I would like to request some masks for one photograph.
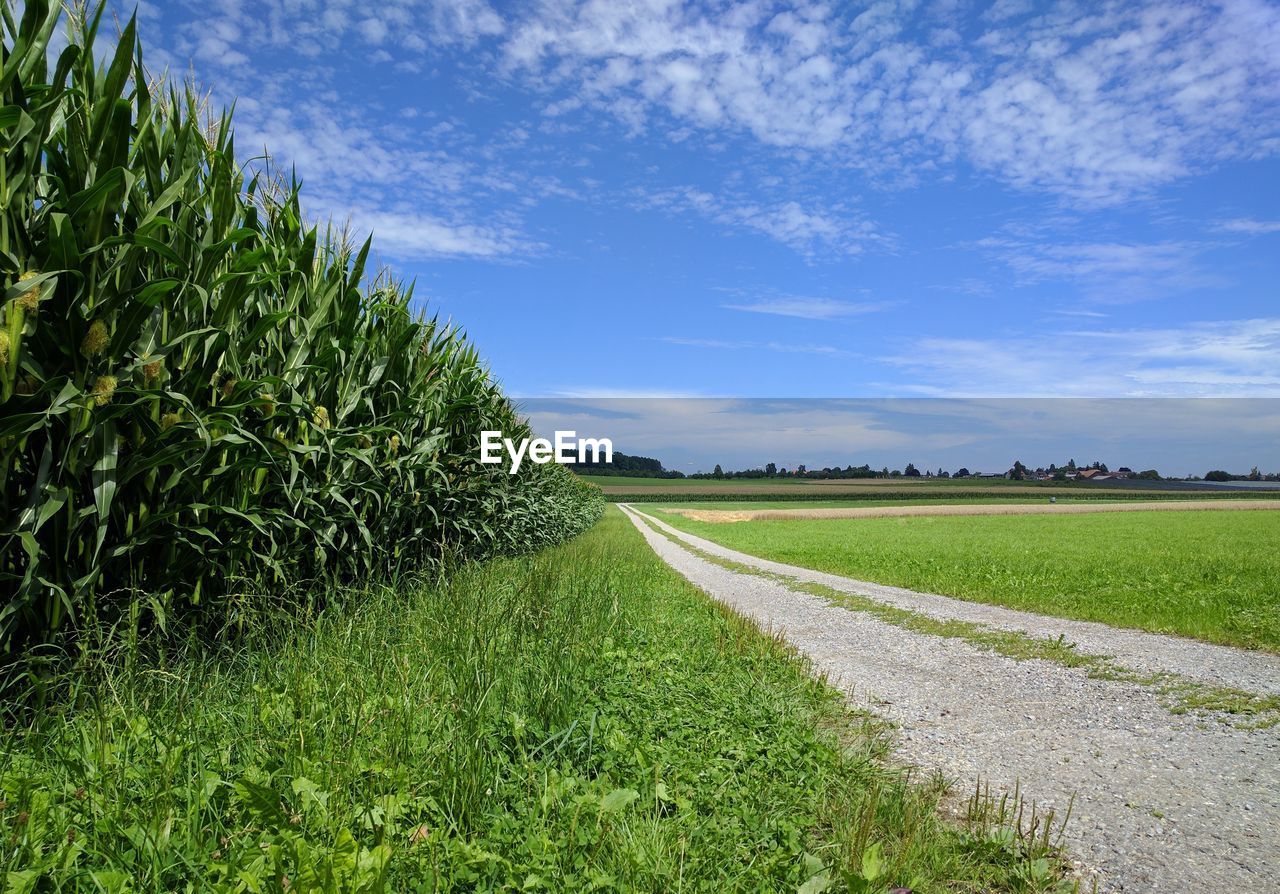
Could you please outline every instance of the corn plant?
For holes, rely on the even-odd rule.
[[[557,542],[593,523],[602,511],[598,493],[559,468],[533,467],[516,477],[478,465],[478,433],[493,428],[524,437],[528,429],[459,329],[414,311],[413,288],[387,276],[367,277],[368,242],[356,248],[335,230],[306,224],[296,180],[280,185],[267,164],[250,169],[238,164],[229,114],[209,120],[194,91],[148,81],[133,20],[125,26],[111,53],[96,52],[104,10],[70,15],[68,46],[50,60],[50,40],[63,14],[50,0],[26,0],[19,16],[11,0],[3,0],[4,53],[0,79],[0,273],[5,280],[0,352],[0,650],[48,638],[90,620],[141,612],[159,621],[194,608],[229,610],[244,593],[308,588],[441,564],[453,557],[517,551]]]

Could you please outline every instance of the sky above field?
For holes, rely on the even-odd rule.
[[[1265,2],[1060,4],[993,2],[684,5],[664,2],[521,3],[313,0],[146,1],[138,9],[148,64],[203,84],[218,106],[236,100],[237,147],[244,158],[265,150],[303,179],[308,212],[373,232],[379,259],[416,282],[419,299],[468,329],[507,388],[516,395],[897,396],[1280,396],[1280,5]]]
[[[582,437],[609,437],[623,453],[657,457],[666,468],[686,472],[709,471],[718,463],[726,469],[762,468],[771,461],[781,468],[869,465],[874,469],[901,469],[912,462],[922,471],[1004,472],[1019,460],[1033,469],[1074,460],[1081,467],[1097,462],[1138,471],[1154,468],[1167,477],[1202,476],[1213,468],[1245,475],[1255,466],[1264,472],[1280,472],[1280,400],[1269,398],[1042,399],[916,398],[897,399],[541,398],[522,402],[537,432],[550,439],[556,431],[575,431]]]

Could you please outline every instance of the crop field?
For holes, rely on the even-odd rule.
[[[732,548],[761,557],[852,577],[1041,613],[1187,636],[1222,643],[1280,652],[1280,510],[1240,512],[1210,510],[1190,512],[1137,512],[1113,514],[760,520],[729,524],[701,522],[670,513],[660,516],[669,524]]]
[[[710,512],[806,512],[814,510],[867,509],[898,507],[976,506],[1020,505],[1038,506],[1047,504],[1048,498],[1043,495],[1034,496],[1012,495],[955,496],[948,493],[926,498],[878,499],[874,498],[861,499],[843,498],[819,500],[753,499],[736,499],[732,496],[722,499],[678,500],[667,503],[656,501],[643,507],[646,512],[665,514],[705,511]],[[1090,496],[1054,495],[1056,505],[1094,505],[1133,502],[1125,497],[1108,499],[1102,496],[1095,498]]]
[[[0,84],[0,271],[6,279],[0,331],[0,724],[0,878],[5,892],[226,890],[260,892],[670,890],[1049,891],[1066,869],[1047,825],[1027,822],[1014,801],[955,797],[940,811],[947,783],[892,768],[887,725],[851,711],[795,652],[706,596],[660,560],[601,490],[557,465],[526,465],[518,475],[479,464],[479,432],[492,429],[518,440],[531,431],[464,333],[415,308],[412,286],[367,265],[374,247],[307,220],[299,186],[260,160],[241,168],[229,114],[210,116],[196,93],[148,76],[133,19],[117,31],[99,8],[1,0],[5,44]]]
[[[737,597],[752,592],[769,608],[801,594],[729,574],[693,586],[689,568],[611,501],[652,504],[674,525],[760,556],[967,598],[1280,652],[1280,512],[1262,503],[1276,494],[991,479],[687,480],[576,476],[563,465],[530,462],[510,472],[481,462],[481,431],[523,441],[534,431],[462,328],[433,316],[394,271],[374,268],[375,241],[311,218],[298,181],[236,142],[231,114],[144,66],[137,21],[113,22],[106,5],[0,0],[0,276],[0,844],[2,891],[187,892],[688,891],[1063,894],[1081,890],[1061,820],[986,773],[1004,762],[915,760],[894,727],[827,682],[843,672]],[[897,626],[900,654],[954,663],[909,637],[933,635]],[[1230,511],[1193,501],[1196,512],[1153,511],[1144,501],[1231,499]]]
[[[722,609],[660,561],[616,508],[575,541],[530,557],[493,560],[434,583],[350,592],[312,619],[281,612],[233,650],[188,649],[143,661],[146,643],[101,643],[92,674],[67,677],[68,697],[6,734],[0,759],[5,815],[25,817],[3,840],[0,867],[32,889],[41,878],[67,889],[166,890],[246,885],[248,890],[277,890],[283,877],[297,890],[665,890],[678,877],[687,890],[795,890],[823,871],[928,892],[963,890],[1042,890],[1025,882],[1045,847],[998,834],[1001,819],[975,815],[959,825],[941,821],[935,809],[940,790],[884,768],[885,732],[872,721],[848,716],[840,699],[781,644]]]

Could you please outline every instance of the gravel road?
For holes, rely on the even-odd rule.
[[[1280,729],[1246,730],[1191,715],[1171,715],[1152,690],[1127,682],[1091,679],[1083,671],[1040,660],[1019,661],[983,650],[965,641],[912,632],[755,574],[731,571],[702,558],[648,528],[631,506],[622,506],[657,554],[699,588],[769,630],[781,633],[857,705],[868,708],[898,724],[899,757],[904,763],[938,769],[966,785],[978,777],[1005,791],[1019,784],[1025,798],[1062,813],[1076,797],[1065,840],[1073,858],[1101,878],[1100,890],[1132,892],[1280,892]],[[1165,670],[1258,692],[1273,691],[1280,678],[1280,659],[1185,640],[1039,616],[849,580],[746,556],[654,521],[660,528],[707,552],[800,580],[817,581],[939,617],[953,617],[1079,641],[1083,651],[1111,655],[1137,670]]]

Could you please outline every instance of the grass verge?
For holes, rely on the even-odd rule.
[[[1081,651],[1064,637],[1046,638],[955,619],[941,619],[888,604],[862,595],[756,568],[715,555],[678,539],[646,518],[645,522],[652,530],[706,561],[735,572],[766,578],[792,590],[822,597],[833,605],[869,614],[885,622],[914,632],[946,638],[962,639],[980,647],[1016,660],[1041,659],[1066,667],[1083,669],[1090,678],[1125,681],[1153,689],[1173,714],[1196,712],[1228,716],[1231,724],[1243,728],[1270,728],[1280,723],[1280,697],[1258,694],[1232,687],[1213,686],[1172,673],[1141,673],[1123,666],[1112,657]]]
[[[86,659],[66,682],[67,697],[31,716],[7,716],[0,760],[0,868],[9,891],[59,890],[428,891],[446,890],[883,891],[902,885],[919,892],[1056,890],[1060,868],[1043,818],[1020,829],[1014,813],[978,799],[958,826],[939,818],[942,783],[917,784],[886,765],[887,731],[871,718],[849,715],[840,698],[783,645],[711,601],[660,562],[618,510],[612,508],[598,527],[568,544],[529,557],[492,561],[436,583],[347,594],[314,619],[283,617],[235,650],[119,645]]]

